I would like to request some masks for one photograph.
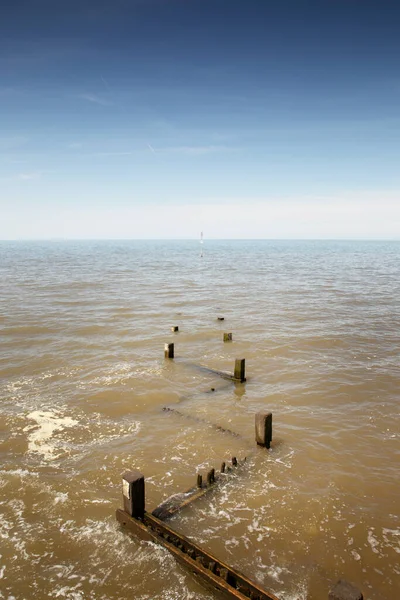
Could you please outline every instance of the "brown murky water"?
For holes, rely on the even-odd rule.
[[[197,242],[95,242],[0,243],[0,298],[0,416],[0,599],[59,598],[75,600],[216,599],[163,549],[123,536],[113,514],[121,504],[121,473],[134,467],[145,473],[147,508],[151,510],[164,499],[193,485],[197,474],[232,457],[248,457],[246,465],[213,492],[173,518],[170,524],[285,600],[326,599],[330,585],[341,576],[356,584],[369,600],[400,598],[399,404],[400,280],[400,243],[318,242],[207,242],[203,259]],[[265,408],[274,412],[274,442],[270,451],[255,447],[253,414]],[[194,364],[230,371],[235,358],[246,358],[247,383],[236,385],[195,369]],[[175,341],[175,361],[163,360],[164,342]],[[224,426],[240,434],[237,438],[202,422]],[[223,331],[233,332],[233,343],[222,343]],[[174,406],[187,417],[161,409]],[[179,334],[171,334],[170,325],[179,325]]]

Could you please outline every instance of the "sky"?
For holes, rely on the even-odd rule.
[[[166,0],[3,0],[0,9],[0,239],[198,238],[203,230],[205,238],[400,239],[400,2],[396,0]]]

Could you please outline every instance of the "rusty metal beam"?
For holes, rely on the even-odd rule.
[[[272,592],[267,592],[240,572],[232,568],[195,544],[183,535],[173,530],[167,525],[146,511],[142,520],[133,518],[125,511],[118,509],[115,514],[118,521],[127,531],[143,540],[156,542],[168,549],[175,558],[192,572],[199,576],[207,586],[219,591],[227,598],[238,600],[279,600]]]

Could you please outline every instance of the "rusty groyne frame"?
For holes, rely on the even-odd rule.
[[[145,510],[145,482],[144,475],[138,471],[129,471],[123,475],[123,509],[117,509],[116,518],[124,530],[142,540],[155,542],[163,546],[182,564],[199,577],[208,588],[220,592],[224,597],[239,600],[279,600],[272,592],[266,591],[239,571],[231,567],[181,534],[170,527],[165,521],[211,490],[216,484],[220,484],[232,470],[245,463],[246,458],[238,462],[237,457],[232,457],[230,466],[223,462],[219,474],[212,468],[207,474],[207,481],[203,483],[202,475],[197,473],[197,485],[184,492],[170,497],[150,513]],[[269,449],[272,441],[272,412],[260,412],[255,415],[255,440],[257,445]],[[363,600],[363,595],[354,585],[340,579],[329,591],[329,600]],[[204,372],[219,376],[237,383],[245,383],[245,359],[235,359],[234,375],[199,365],[192,365]],[[165,343],[164,354],[166,359],[174,359],[174,343]],[[216,430],[239,437],[240,435],[230,430],[226,430],[205,420],[196,418],[197,421],[213,426]],[[175,413],[182,417],[190,417],[175,409],[164,406],[164,411]],[[223,342],[232,342],[232,333],[224,333]],[[179,326],[173,326],[170,331],[178,334]],[[224,317],[218,317],[218,321],[223,321]]]

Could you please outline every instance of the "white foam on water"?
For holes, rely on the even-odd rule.
[[[28,452],[42,455],[44,460],[49,461],[57,459],[62,453],[58,451],[55,444],[51,441],[54,434],[67,428],[75,426],[79,422],[69,417],[64,417],[55,411],[41,411],[37,410],[32,412],[27,415],[28,419],[35,421],[36,425],[27,426],[22,430],[25,432],[30,432],[28,436]]]
[[[294,450],[293,450],[290,452],[285,456],[281,458],[275,458],[275,462],[279,463],[280,464],[286,468],[291,470],[292,466],[291,460],[294,454]]]
[[[400,554],[400,529],[395,529],[383,528],[382,532],[384,541],[385,541],[386,545],[393,549],[396,553]]]
[[[27,470],[28,469],[13,469],[11,470],[0,470],[0,475],[7,475],[18,476],[22,478],[25,477],[30,476],[35,477],[39,477],[39,473]]]
[[[380,552],[378,548],[379,546],[379,542],[375,536],[374,537],[373,532],[374,528],[371,528],[368,532],[368,538],[367,538],[372,550],[375,554],[380,554]]]
[[[68,498],[68,493],[65,493],[59,492],[56,496],[53,503],[54,505],[67,502]]]
[[[283,573],[289,573],[289,570],[283,567],[280,567],[276,565],[272,566],[270,566],[267,571],[269,576],[270,577],[279,583],[282,584],[284,583],[280,578]]]

